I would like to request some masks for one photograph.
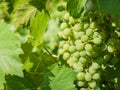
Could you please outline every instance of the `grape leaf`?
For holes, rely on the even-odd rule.
[[[38,46],[38,45],[42,44],[43,37],[45,30],[46,29],[49,18],[48,14],[43,10],[40,12],[39,11],[37,15],[34,19],[33,17],[33,21],[32,19],[30,24],[31,30],[31,34],[33,38],[33,44],[34,46]]]
[[[41,10],[46,8],[46,4],[48,0],[30,0],[29,3],[35,7],[40,11],[41,11]]]
[[[3,83],[5,83],[5,79],[4,78],[5,74],[17,75],[21,77],[23,77],[22,66],[23,66],[20,60],[19,55],[20,53],[21,55],[22,51],[19,46],[20,46],[21,41],[19,39],[15,34],[15,33],[12,32],[7,24],[4,23],[4,21],[0,21],[0,81],[1,81],[3,82],[0,82],[0,86],[2,86]],[[4,87],[0,87],[1,90],[2,88]]]
[[[50,81],[49,83],[51,83],[49,85],[51,89],[52,90],[78,90],[74,87],[76,86],[72,83],[74,82],[76,78],[75,79],[76,74],[72,71],[73,70],[69,68],[64,66],[58,66],[56,63],[54,67],[54,69],[52,66],[53,70],[52,68],[51,72],[54,76],[55,77],[51,76],[49,77]]]
[[[34,63],[33,70],[33,71],[38,72],[42,72],[46,71],[47,67],[53,64],[54,62],[55,64],[55,61],[51,56],[46,53],[43,53],[43,52],[39,54],[40,53],[35,52],[37,53],[32,53],[30,56],[30,61]]]
[[[34,7],[28,3],[24,3],[20,5],[13,13],[12,18],[14,19],[11,21],[15,24],[16,28],[20,27],[22,25],[27,25],[30,20],[36,15],[37,10],[38,9]]]
[[[79,17],[81,12],[81,11],[83,8],[86,2],[86,0],[67,0],[67,9],[73,17]]]
[[[6,82],[7,90],[37,90],[37,86],[36,85],[33,77],[32,74],[26,73],[25,74],[24,78],[16,76],[12,76],[8,75],[6,77],[7,84]],[[16,89],[16,87],[17,87],[17,88]]]

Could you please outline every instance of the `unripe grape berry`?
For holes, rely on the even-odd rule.
[[[58,53],[59,55],[63,55],[65,51],[64,49],[59,49]]]
[[[75,32],[74,30],[73,34],[74,32],[74,37],[75,39],[79,39],[81,36],[80,32]]]
[[[84,80],[84,75],[86,75],[82,72],[79,72],[76,77],[77,77],[78,80]]]
[[[86,44],[85,46],[85,50],[88,51],[92,51],[93,49],[92,50],[92,45],[90,44]]]
[[[82,51],[80,51],[80,56],[85,57],[86,55],[86,51],[84,50]]]
[[[93,75],[93,79],[98,80],[100,79],[100,73],[96,73]]]
[[[85,80],[87,81],[91,81],[92,77],[92,75],[91,74],[87,72],[85,75]]]
[[[63,54],[63,59],[66,60],[68,60],[70,57],[70,53],[66,52]]]
[[[64,17],[62,17],[66,20],[69,20],[70,14],[69,13],[65,13]]]
[[[67,43],[65,44],[64,44],[63,48],[65,51],[69,49],[69,44]]]
[[[75,56],[73,57],[79,58],[80,54],[77,50],[76,53],[75,51],[73,55]]]
[[[89,23],[85,23],[84,25],[84,29],[87,29],[89,27]]]
[[[76,47],[72,45],[72,46],[69,47],[69,51],[72,53],[73,52],[75,52],[76,48]]]
[[[67,62],[67,63],[71,68],[74,64],[76,62],[70,59],[68,59]]]
[[[75,22],[74,18],[71,16],[69,18],[69,24],[74,24]]]
[[[73,29],[76,31],[80,31],[82,27],[79,23],[78,23],[74,25]]]
[[[93,22],[90,24],[90,28],[94,29],[95,28],[97,27],[95,22]]]
[[[63,32],[60,32],[57,34],[59,38],[63,38]]]
[[[75,69],[76,72],[82,72],[84,70],[82,66],[77,66]]]
[[[60,40],[59,47],[63,47],[63,46],[65,43],[65,41],[61,41]]]
[[[114,47],[110,45],[106,47],[108,48],[107,49],[109,53],[113,53],[114,51]]]
[[[66,28],[66,30],[65,28],[63,32],[64,36],[69,36],[71,34],[71,30],[68,28]]]
[[[85,64],[87,61],[87,59],[83,57],[80,57],[79,61],[83,64]]]
[[[82,43],[82,41],[80,40],[76,40],[75,42],[75,46],[76,45],[80,43]]]
[[[91,81],[88,83],[89,87],[94,88],[97,86],[96,81],[92,80],[94,81]]]
[[[67,23],[63,22],[62,24],[61,22],[60,28],[63,29],[67,28],[68,24],[67,26]]]
[[[92,62],[92,68],[96,70],[100,68],[98,67],[100,67],[98,63],[94,62],[93,64]]]
[[[90,28],[89,27],[86,31],[86,35],[89,36],[93,34],[93,30]]]
[[[77,85],[80,87],[84,86],[85,82],[83,81],[79,81],[78,80]]]
[[[80,90],[88,90],[85,88],[80,88]]]
[[[84,49],[84,45],[81,41],[81,43],[78,43],[76,46],[76,50],[83,50]]]
[[[75,61],[75,62],[78,61],[76,57],[72,56],[71,58],[70,56],[70,60]]]
[[[91,74],[93,74],[97,71],[91,67],[89,67],[89,73]]]
[[[100,35],[99,34],[98,32],[94,32],[93,34],[93,38],[96,38]]]
[[[103,42],[102,41],[100,38],[94,38],[93,41],[94,44],[99,45]]]
[[[81,41],[85,42],[89,40],[87,39],[89,39],[87,35],[82,35],[81,37]]]
[[[103,57],[105,61],[109,61],[111,59],[111,55],[109,53],[108,55],[104,55],[104,57]]]
[[[74,63],[73,68],[75,69],[80,66],[84,67],[82,66],[84,65],[79,62],[75,62],[77,63]]]

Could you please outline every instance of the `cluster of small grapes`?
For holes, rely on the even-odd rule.
[[[60,27],[62,31],[58,33],[58,36],[62,39],[59,44],[59,49],[58,54],[63,56],[63,59],[66,60],[67,64],[77,73],[76,75],[77,81],[76,83],[80,90],[100,90],[101,73],[101,70],[106,68],[105,67],[106,63],[110,61],[115,64],[118,62],[113,62],[119,60],[116,53],[117,53],[119,49],[120,41],[118,38],[119,37],[118,34],[117,29],[116,31],[112,29],[107,34],[107,32],[105,29],[107,28],[103,27],[90,18],[82,17],[82,16],[78,19],[73,18],[68,12],[66,12],[63,17],[63,21],[60,25]],[[116,60],[111,60],[111,59],[115,59]],[[115,32],[113,33],[110,32]]]

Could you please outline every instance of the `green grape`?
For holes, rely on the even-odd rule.
[[[85,88],[80,88],[80,90],[88,90]]]
[[[81,41],[85,42],[89,40],[87,39],[89,39],[87,35],[82,35],[81,37]]]
[[[95,29],[97,27],[95,22],[91,22],[93,23],[90,23],[90,28]]]
[[[97,86],[96,81],[93,80],[88,83],[89,87],[94,88]]]
[[[77,50],[76,52],[74,52],[73,56],[77,58],[81,57],[80,56],[80,54]]]
[[[82,41],[80,40],[75,40],[75,45],[79,45],[77,44],[82,43]]]
[[[79,60],[82,64],[85,64],[87,61],[87,59],[83,57],[80,57]]]
[[[92,45],[90,44],[86,44],[85,46],[85,50],[88,51],[93,51]]]
[[[84,25],[84,29],[90,28],[89,27],[89,23],[85,23]]]
[[[76,62],[71,59],[68,59],[67,62],[67,63],[71,68],[74,64]]]
[[[78,72],[82,72],[84,70],[82,66],[79,66],[75,68],[75,71]]]
[[[84,50],[82,51],[80,51],[80,56],[85,57],[86,55],[86,51]]]
[[[66,60],[68,60],[70,57],[70,53],[66,52],[63,54],[63,59]]]
[[[115,51],[113,46],[109,45],[108,44],[107,49],[109,53],[113,53]]]
[[[86,31],[86,35],[89,36],[93,34],[93,30],[90,28],[89,27]]]
[[[84,48],[84,43],[80,42],[82,43],[79,42],[76,46],[76,50],[83,50]]]
[[[71,34],[71,30],[68,28],[66,28],[66,30],[65,28],[63,32],[64,36],[69,36]]]
[[[99,45],[103,42],[102,41],[100,38],[94,38],[93,41],[94,44]]]
[[[61,48],[61,46],[62,48],[65,43],[65,41],[61,41],[59,44],[60,49]]]
[[[76,47],[72,45],[72,46],[69,47],[69,52],[72,52],[70,53],[75,52],[76,48]]]
[[[71,16],[69,18],[69,24],[74,24],[75,22],[74,18]]]
[[[65,44],[64,44],[63,48],[65,51],[69,49],[69,44],[67,43]]]
[[[84,86],[85,82],[83,81],[79,81],[78,80],[77,85],[80,87]]]
[[[67,23],[63,22],[62,24],[61,22],[60,28],[63,29],[67,28],[68,24],[67,26]]]
[[[96,70],[100,68],[98,67],[100,67],[98,63],[94,62],[92,64],[92,68]]]
[[[75,39],[79,39],[81,37],[80,32],[74,32],[74,35]]]
[[[87,72],[85,75],[85,80],[87,81],[91,81],[92,77],[92,75],[91,74]]]
[[[80,36],[85,35],[85,32],[81,31],[79,33]]]
[[[92,68],[94,67],[89,67],[89,72],[90,74],[94,74],[96,71],[96,70]]]
[[[59,38],[63,38],[63,32],[60,32],[57,34]]]
[[[100,78],[100,73],[95,73],[92,78],[95,80],[99,80]]]
[[[108,55],[104,55],[104,57],[103,57],[105,61],[109,61],[111,59],[111,55],[109,53]]]
[[[93,34],[93,38],[96,38],[100,35],[99,34],[98,32],[94,32]]]
[[[78,24],[75,24],[73,28],[75,31],[79,31],[83,29],[82,24],[76,23]]]
[[[98,55],[94,50],[90,51],[86,51],[86,55],[90,56],[95,57]]]
[[[65,13],[64,17],[62,17],[66,20],[69,20],[70,14],[69,13]]]
[[[58,53],[59,55],[63,55],[65,51],[64,49],[59,49]]]
[[[84,72],[80,72],[76,74],[78,75],[76,76],[78,80],[84,80],[84,77],[85,73]]]
[[[78,61],[76,57],[73,56],[69,59],[76,62],[77,61]]]
[[[73,68],[75,69],[80,66],[83,67],[83,64],[79,63],[81,62],[76,62],[75,64],[74,62]]]

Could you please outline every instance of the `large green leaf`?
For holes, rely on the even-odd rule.
[[[49,77],[50,81],[49,83],[51,83],[49,85],[51,89],[52,90],[78,90],[74,87],[76,86],[73,84],[76,78],[75,75],[76,77],[76,75],[72,69],[64,66],[59,66],[56,64],[51,71],[54,76],[55,77],[51,76]]]
[[[7,24],[4,23],[4,21],[0,21],[0,81],[1,81],[3,82],[0,82],[0,86],[2,86],[3,83],[5,83],[5,79],[4,78],[5,74],[17,75],[21,77],[23,77],[22,67],[22,63],[20,61],[19,54],[23,53],[21,52],[23,51],[19,48],[21,47],[19,47],[21,42],[15,34],[15,33],[12,32]],[[2,87],[0,87],[0,89],[4,88]]]
[[[82,9],[83,9],[84,6],[87,0],[67,0],[67,8],[70,13],[73,17],[79,17]]]
[[[27,25],[30,20],[36,15],[37,10],[38,9],[28,3],[24,3],[20,5],[19,6],[15,11],[14,11],[12,16],[13,20],[12,20],[16,27],[17,28],[21,26],[22,25]]]
[[[32,19],[30,24],[31,30],[31,34],[33,38],[33,44],[36,46],[41,44],[43,40],[43,37],[45,30],[46,29],[49,18],[48,13],[43,10],[41,12],[40,11],[34,19],[33,17],[33,21]]]

